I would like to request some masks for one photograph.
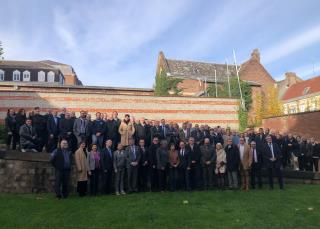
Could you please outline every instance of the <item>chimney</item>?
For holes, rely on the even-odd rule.
[[[294,84],[298,83],[297,77],[296,73],[292,72],[286,72],[285,74],[286,86],[289,87]]]
[[[260,54],[259,49],[254,49],[251,54],[251,59],[256,61],[260,63]]]

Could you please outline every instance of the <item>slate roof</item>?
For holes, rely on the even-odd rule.
[[[197,79],[205,80],[205,77],[208,82],[215,82],[215,70],[216,72],[217,82],[224,82],[227,78],[227,64],[218,64],[202,62],[190,61],[180,60],[166,59],[167,71],[167,75],[169,76],[186,78]],[[228,68],[229,72],[229,76],[232,77],[236,76],[236,72],[235,65],[229,65]]]

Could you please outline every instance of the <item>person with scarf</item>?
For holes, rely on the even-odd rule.
[[[130,115],[128,114],[126,114],[124,119],[121,123],[119,127],[119,133],[121,136],[121,143],[123,147],[125,147],[129,145],[129,139],[133,138],[133,136],[135,132],[134,124],[130,121]]]
[[[226,164],[227,162],[226,157],[226,153],[221,143],[217,143],[216,146],[216,164],[215,173],[217,176],[217,185],[219,189],[223,190],[225,187],[225,182]]]
[[[91,146],[91,150],[87,158],[90,172],[90,194],[94,196],[98,194],[99,183],[100,173],[100,153],[96,144],[92,144]]]

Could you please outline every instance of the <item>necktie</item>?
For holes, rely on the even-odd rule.
[[[272,158],[274,158],[274,154],[273,147],[271,143],[269,143],[269,146],[272,154]]]
[[[181,153],[181,155],[184,156],[184,150],[182,148]]]
[[[132,147],[133,154],[134,160],[136,160],[136,156],[135,147]]]
[[[108,148],[109,156],[112,157],[112,154],[110,148]]]
[[[254,162],[258,163],[257,162],[257,160],[256,149],[253,149],[254,157]]]

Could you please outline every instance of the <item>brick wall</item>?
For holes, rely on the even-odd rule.
[[[110,113],[114,111],[118,111],[120,118],[124,118],[124,114],[129,113],[137,118],[144,117],[151,119],[159,119],[164,118],[169,121],[173,121],[179,123],[186,121],[202,124],[208,124],[212,126],[220,125],[225,127],[229,126],[234,129],[238,129],[238,118],[237,114],[238,104],[238,100],[232,99],[199,98],[193,97],[158,97],[147,95],[139,95],[138,90],[133,94],[123,94],[121,90],[113,90],[112,92],[103,89],[100,94],[97,87],[94,92],[87,91],[85,87],[74,88],[69,91],[66,90],[60,91],[60,89],[65,87],[47,88],[39,87],[28,88],[28,91],[18,88],[17,90],[7,87],[2,88],[0,83],[0,120],[4,120],[8,108],[13,108],[15,109],[24,108],[28,111],[32,110],[35,106],[39,106],[45,111],[49,109],[60,109],[65,106],[69,111],[75,111],[78,116],[81,109],[86,110],[93,115],[98,111],[105,113]]]
[[[277,130],[283,132],[288,132],[296,134],[299,134],[308,138],[313,137],[320,141],[320,111],[315,111],[317,112],[309,112],[296,114],[292,114],[283,116],[275,117],[264,119],[263,120],[262,124],[264,128],[269,128],[273,130]]]

